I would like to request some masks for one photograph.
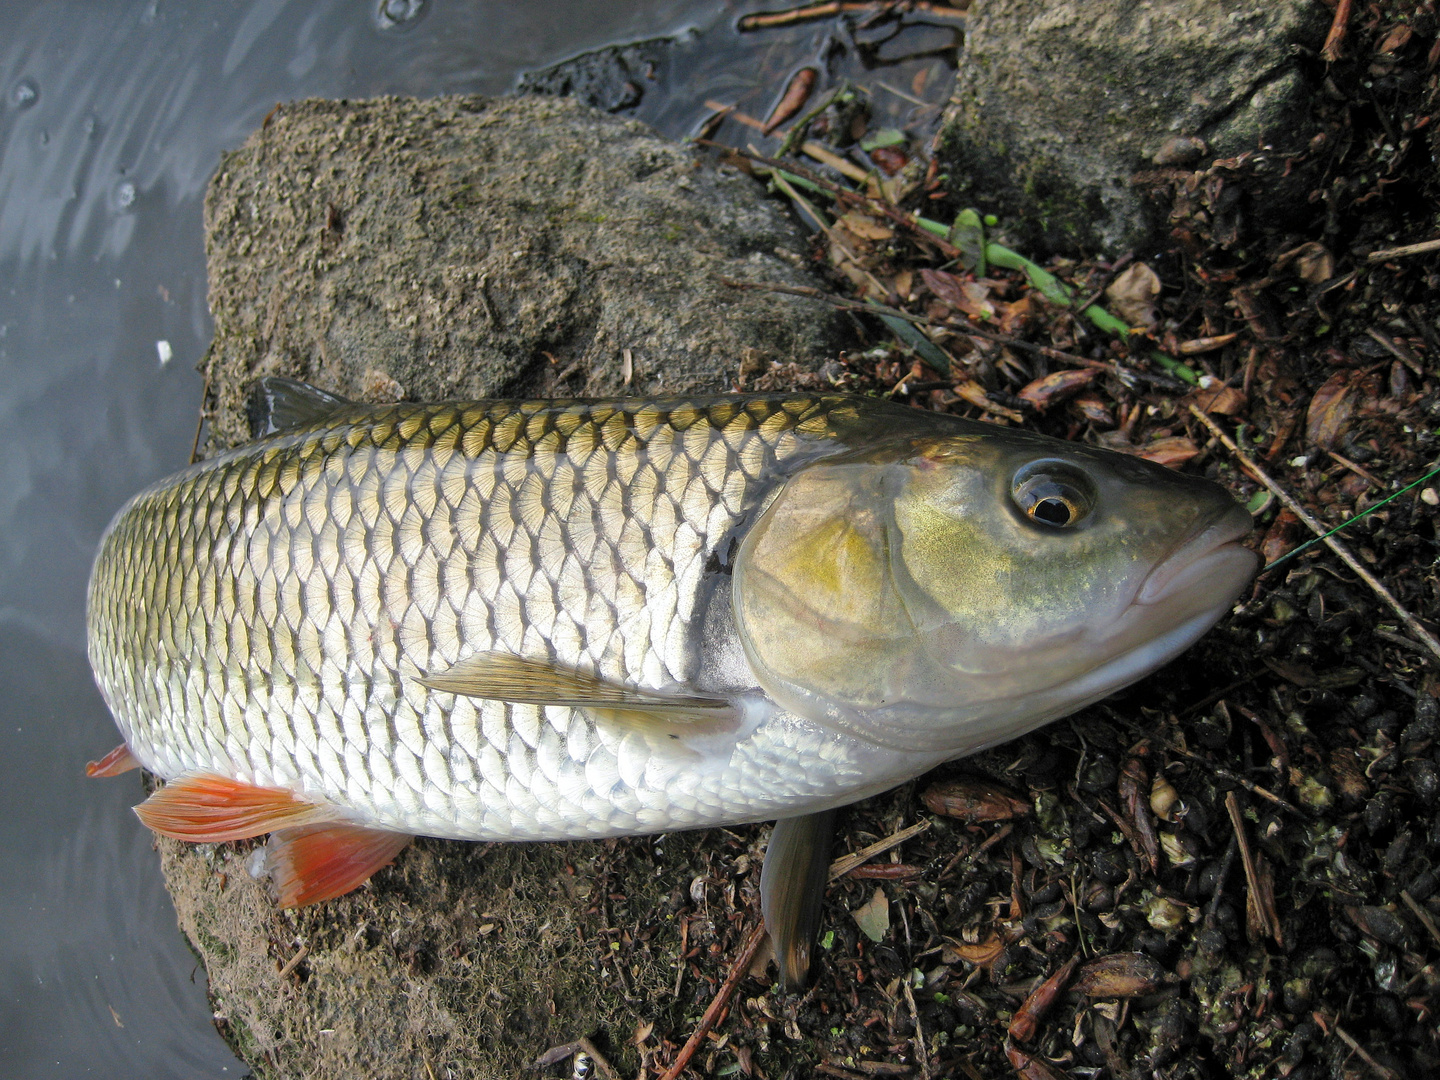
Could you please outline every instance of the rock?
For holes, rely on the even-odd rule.
[[[806,251],[799,229],[742,174],[728,167],[700,168],[690,151],[642,127],[561,99],[453,97],[429,100],[309,101],[281,107],[263,129],[223,160],[206,199],[207,257],[215,337],[204,364],[213,396],[211,439],[224,446],[245,438],[240,406],[245,385],[261,374],[287,374],[360,399],[671,393],[721,389],[732,384],[741,360],[809,363],[838,346],[840,319],[801,299],[723,285],[724,278],[815,284],[801,269]]]
[[[741,360],[797,361],[812,369],[835,342],[838,320],[820,305],[723,285],[723,277],[819,284],[799,269],[806,249],[801,234],[755,182],[732,170],[698,167],[689,152],[640,126],[562,99],[307,101],[284,107],[218,170],[206,202],[207,245],[215,339],[208,355],[213,446],[244,442],[243,394],[260,373],[294,375],[359,399],[717,390],[732,383]],[[681,918],[690,906],[686,884],[713,874],[719,847],[738,848],[749,865],[760,861],[732,831],[584,843],[511,845],[420,840],[353,894],[309,908],[281,912],[248,870],[256,843],[195,846],[160,839],[162,866],[183,929],[206,966],[219,1030],[261,1078],[515,1077],[550,1047],[595,1035],[627,1075],[640,1067],[631,1043],[638,1010],[667,1029],[696,1015],[713,990],[691,979],[675,997]],[[627,388],[621,360],[626,348],[634,361]]]
[[[583,53],[546,68],[524,73],[516,84],[516,93],[552,95],[571,98],[593,108],[612,113],[632,110],[640,104],[649,85],[655,82],[676,47],[675,38],[655,38],[629,44],[612,46]]]
[[[1330,13],[1310,0],[983,0],[973,7],[954,94],[942,133],[940,152],[952,188],[965,202],[1000,216],[1005,232],[1030,251],[1103,251],[1117,256],[1155,240],[1158,223],[1129,179],[1142,168],[1230,157],[1274,143],[1275,180],[1253,193],[1255,213],[1268,216],[1295,208],[1294,185],[1278,183],[1286,151],[1302,151],[1312,131],[1307,104],[1311,93],[1300,67],[1298,49],[1317,49]]]

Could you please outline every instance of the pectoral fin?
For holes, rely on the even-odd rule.
[[[707,734],[736,726],[740,712],[731,700],[723,696],[674,692],[631,687],[570,666],[505,653],[485,652],[464,659],[444,671],[419,677],[417,681],[429,688],[472,697],[531,704],[583,708],[612,725],[646,734],[678,738],[687,734]]]
[[[193,842],[217,842],[249,838],[279,829],[335,820],[334,810],[298,798],[289,790],[258,787],[216,775],[196,773],[169,782],[134,809],[142,822],[154,831],[173,838]]]
[[[761,894],[764,922],[771,936],[783,987],[790,992],[802,990],[807,980],[820,917],[821,905],[828,874],[830,846],[836,811],[828,810],[806,816],[777,820],[766,850],[761,877]]]

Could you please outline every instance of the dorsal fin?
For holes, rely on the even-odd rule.
[[[462,660],[444,671],[421,676],[417,681],[429,688],[467,696],[511,702],[583,708],[614,728],[673,738],[735,728],[741,713],[733,701],[723,696],[641,688],[617,683],[580,669],[548,661],[495,652],[481,652]]]
[[[342,407],[352,404],[349,400],[297,380],[275,376],[261,377],[252,387],[247,402],[247,414],[252,438],[259,438],[284,430],[323,419]]]

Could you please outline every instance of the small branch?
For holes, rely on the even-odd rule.
[[[282,982],[292,973],[309,952],[308,944],[301,944],[298,950],[283,966],[279,971],[278,976],[278,980]]]
[[[841,857],[833,861],[830,866],[827,880],[832,882],[874,857],[893,848],[928,829],[932,823],[928,818],[897,832],[858,851]]]
[[[1369,262],[1380,262],[1391,258],[1402,257],[1440,250],[1440,238],[1429,240],[1395,248],[1376,251],[1369,254],[1368,258]]]
[[[935,320],[882,304],[857,301],[811,287],[769,282],[753,282],[722,278],[722,283],[735,288],[764,290],[814,299],[843,309],[898,318],[917,325],[934,327],[977,337],[1063,363],[1103,370],[1121,379],[1132,378],[1156,384],[1168,389],[1187,389],[1169,376],[1123,368],[1117,365],[1029,342],[970,324]]]
[[[1333,1029],[1338,1036],[1379,1076],[1385,1080],[1401,1080],[1401,1077],[1392,1070],[1377,1061],[1346,1031],[1337,1024]],[[1342,5],[1348,4],[1348,0],[1342,0]]]
[[[828,2],[813,3],[782,11],[757,13],[742,17],[738,23],[738,29],[743,32],[785,26],[850,13],[866,13],[874,15],[893,15],[899,6],[896,2],[845,0],[828,0]],[[945,19],[964,20],[964,11],[947,4],[922,0],[907,6],[928,16]]]
[[[715,1026],[742,978],[748,971],[758,948],[766,933],[763,922],[756,925],[744,942],[725,979],[695,1030],[681,1049],[675,1060],[663,1076],[661,1080],[675,1080],[686,1067],[707,1035]]]
[[[1352,0],[1339,0],[1331,25],[1320,54],[1321,58],[1327,62],[1332,63],[1341,57],[1341,46],[1347,33],[1352,6]]]
[[[1247,921],[1251,926],[1265,930],[1277,944],[1283,946],[1283,937],[1276,913],[1271,909],[1262,890],[1258,868],[1247,838],[1237,796],[1233,791],[1226,793],[1225,803],[1239,847],[1239,851],[1247,883]]]
[[[1407,890],[1402,890],[1401,895],[1402,899],[1422,923],[1435,942],[1440,945],[1440,929],[1429,914],[1414,898]]]
[[[1440,643],[1390,592],[1387,587],[1356,559],[1343,544],[1333,536],[1328,536],[1324,525],[1318,521],[1300,504],[1263,471],[1258,464],[1241,450],[1234,441],[1221,427],[1192,404],[1188,410],[1207,427],[1227,448],[1245,468],[1278,498],[1337,555],[1391,608],[1415,637],[1426,646],[1436,659],[1440,661]]]

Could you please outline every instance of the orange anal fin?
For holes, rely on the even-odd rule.
[[[156,832],[174,838],[194,842],[215,842],[244,839],[280,829],[332,820],[336,817],[333,810],[299,799],[290,790],[259,787],[211,774],[188,774],[168,783],[135,809],[142,822]]]
[[[330,823],[288,828],[273,834],[266,846],[266,863],[279,906],[285,908],[308,905],[343,895],[359,887],[377,871],[392,862],[413,838],[409,835],[344,823]]]
[[[88,762],[85,769],[87,777],[112,777],[140,767],[140,762],[133,755],[126,744],[122,743],[99,760]]]

